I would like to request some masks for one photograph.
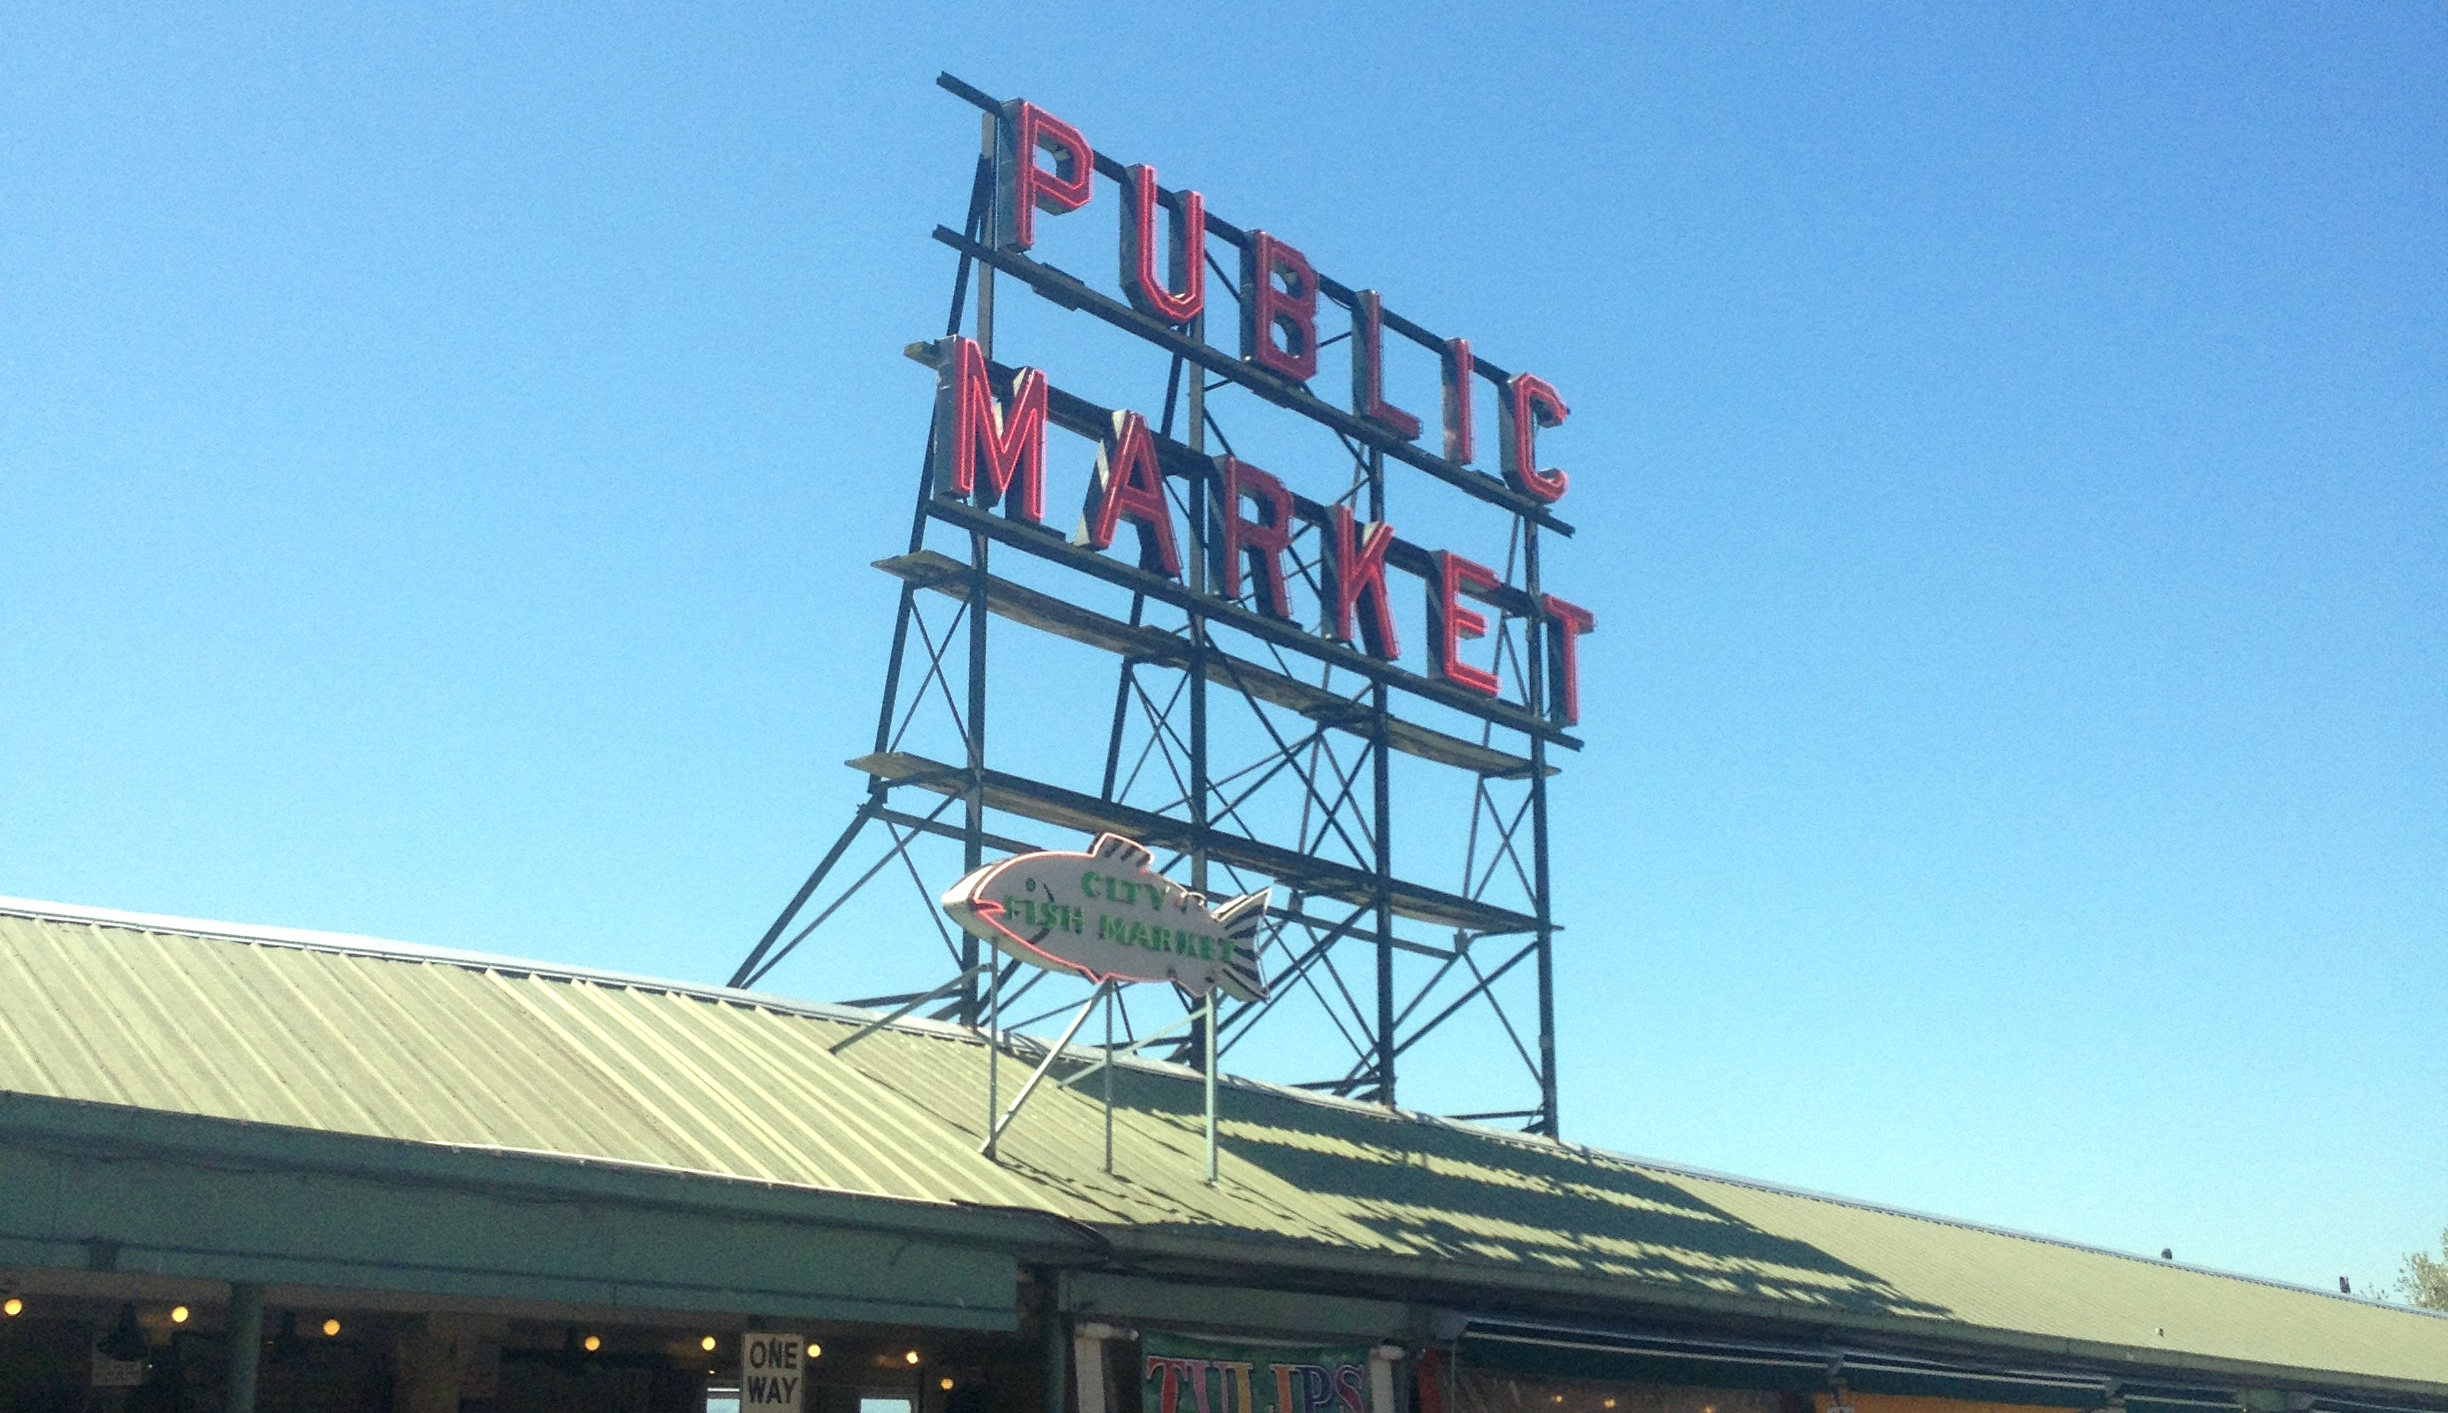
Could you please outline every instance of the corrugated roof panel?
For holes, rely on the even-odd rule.
[[[1180,1070],[1136,1063],[1116,1072],[1115,1177],[1105,1173],[1102,1080],[1067,1090],[1050,1078],[1001,1140],[1001,1164],[984,1161],[987,1048],[944,1027],[889,1027],[834,1055],[855,1020],[751,997],[496,959],[382,953],[380,943],[95,918],[0,902],[0,1089],[423,1142],[537,1150],[706,1171],[843,1192],[1026,1209],[1128,1232],[1187,1233],[1621,1282],[1626,1299],[1708,1291],[1764,1313],[1838,1311],[1923,1319],[1959,1338],[1978,1328],[2104,1346],[2423,1382],[2448,1393],[2448,1320],[2282,1287],[1246,1084],[1222,1086],[1223,1186],[1205,1186],[1200,1084]],[[1005,1055],[999,1096],[1008,1105],[1034,1060]]]

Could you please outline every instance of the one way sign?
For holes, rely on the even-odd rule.
[[[801,1335],[750,1331],[743,1336],[740,1387],[740,1413],[764,1410],[774,1413],[796,1413],[802,1406],[804,1375],[803,1359],[804,1341]]]

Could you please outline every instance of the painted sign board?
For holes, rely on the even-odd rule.
[[[748,1413],[752,1410],[773,1410],[777,1413],[796,1413],[801,1408],[804,1389],[804,1336],[794,1333],[747,1331],[741,1342],[740,1413]]]
[[[106,1353],[98,1341],[91,1351],[91,1387],[98,1389],[137,1388],[144,1383],[147,1366],[146,1359],[123,1360]]]
[[[944,910],[964,931],[1025,962],[1093,980],[1170,981],[1199,996],[1218,988],[1244,1002],[1265,999],[1267,991],[1257,956],[1257,931],[1271,900],[1271,888],[1240,896],[1210,911],[1206,898],[1152,871],[1150,850],[1116,834],[1100,834],[1087,852],[1045,851],[1026,853],[983,866],[959,881],[940,898]]]
[[[1142,1335],[1141,1413],[1392,1413],[1372,1398],[1371,1351],[1366,1348],[1307,1349],[1213,1341],[1149,1331]]]

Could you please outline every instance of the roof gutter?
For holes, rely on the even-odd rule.
[[[1365,1284],[1371,1289],[1441,1287],[1462,1304],[1484,1305],[1489,1294],[1518,1297],[1529,1310],[1599,1311],[1624,1315],[1668,1311],[1720,1318],[1734,1316],[1784,1327],[1883,1336],[1925,1347],[2038,1355],[2077,1361],[2101,1369],[2207,1375],[2242,1386],[2288,1386],[2310,1390],[2356,1390],[2409,1396],[2430,1403],[2448,1403],[2448,1384],[2331,1370],[2315,1370],[2173,1350],[2097,1342],[1831,1306],[1794,1307],[1692,1288],[1633,1286],[1626,1279],[1516,1269],[1445,1258],[1424,1273],[1420,1257],[1338,1250],[1302,1243],[1261,1243],[1137,1227],[1100,1226],[1117,1255],[1142,1262],[1177,1262],[1237,1268],[1257,1278],[1284,1273]]]

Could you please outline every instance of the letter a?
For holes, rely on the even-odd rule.
[[[1139,537],[1141,568],[1179,579],[1181,568],[1156,450],[1144,418],[1134,411],[1114,412],[1114,431],[1100,446],[1094,479],[1087,496],[1077,541],[1101,551],[1111,546],[1118,520],[1126,515],[1135,522]]]

